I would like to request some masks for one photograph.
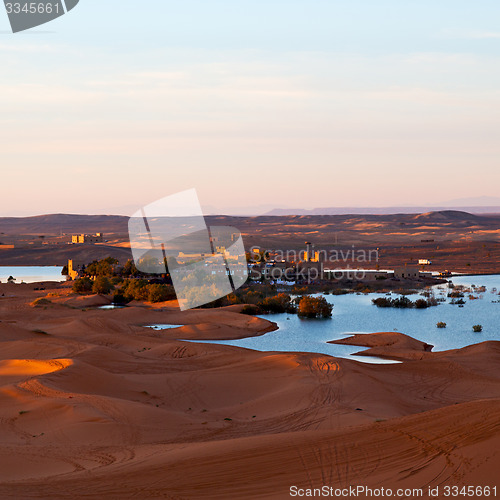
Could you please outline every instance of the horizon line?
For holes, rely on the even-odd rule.
[[[264,213],[234,213],[221,211],[203,214],[206,217],[214,217],[218,216],[235,217],[289,216],[295,216],[308,215],[313,216],[354,215],[395,215],[402,214],[406,215],[452,211],[468,213],[472,214],[477,213],[485,215],[490,214],[500,214],[500,205],[473,205],[469,206],[393,206],[371,207],[352,206],[330,207],[306,209],[304,208],[274,208]],[[55,216],[120,217],[130,217],[132,216],[118,213],[107,213],[61,212],[53,212],[25,215],[0,215],[0,219],[18,219]],[[328,211],[338,211],[338,213],[319,213],[323,210]]]

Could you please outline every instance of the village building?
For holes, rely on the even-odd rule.
[[[73,281],[81,277],[82,275],[83,265],[78,263],[72,259],[70,259],[69,261],[68,259],[67,269],[67,273],[68,279],[73,280]]]
[[[394,277],[398,279],[419,279],[420,277],[420,272],[418,268],[416,267],[405,266],[400,268],[396,268],[394,271]]]
[[[316,263],[320,261],[319,254],[320,253],[314,250],[314,246],[311,242],[306,242],[306,250],[304,256],[304,260],[305,262],[309,262]]]
[[[82,234],[72,235],[72,243],[75,244],[90,244],[101,243],[105,240],[104,239],[103,233],[97,233],[93,234]]]

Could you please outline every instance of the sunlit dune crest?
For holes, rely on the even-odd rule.
[[[296,356],[292,355],[270,355],[262,358],[262,361],[272,364],[274,366],[280,366],[280,365],[289,367],[294,368],[300,366],[300,363],[296,360]]]
[[[69,359],[47,360],[28,360],[14,359],[12,360],[6,360],[0,361],[0,376],[14,376],[25,375],[30,376],[41,375],[56,372],[64,369],[74,364],[73,361]]]

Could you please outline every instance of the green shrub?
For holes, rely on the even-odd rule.
[[[423,299],[417,299],[415,302],[415,308],[421,309],[429,307],[427,300]]]
[[[155,303],[176,299],[176,295],[172,285],[158,284],[149,284],[145,279],[130,279],[128,280],[124,280],[120,289],[118,290],[114,300],[117,303],[127,303],[133,300],[142,301],[147,301]]]
[[[475,332],[478,333],[482,332],[483,328],[482,325],[478,325],[480,324],[476,325],[475,324],[472,328],[474,333]]]
[[[144,301],[148,299],[148,291],[147,286],[148,284],[146,280],[140,279],[132,279],[125,283],[122,287],[120,291],[124,296],[128,302],[133,300]]]
[[[73,292],[81,294],[87,294],[91,293],[93,285],[93,282],[87,277],[83,277],[85,278],[80,278],[76,280],[75,281],[72,288]]]
[[[124,266],[122,270],[122,275],[126,277],[134,276],[138,274],[140,274],[139,273],[133,261],[132,260],[128,260]]]
[[[152,284],[147,286],[148,294],[148,301],[153,303],[164,302],[168,300],[173,300],[176,296],[172,286],[166,285],[156,284]]]
[[[256,305],[264,298],[264,294],[258,291],[250,290],[249,290],[244,294],[240,295],[240,296],[242,303],[248,304],[252,304]]]
[[[226,299],[225,301],[227,305],[231,305],[240,304],[242,303],[242,301],[240,297],[234,293],[231,293],[224,298]]]
[[[87,275],[92,276],[113,276],[114,273],[113,268],[114,265],[118,264],[118,260],[112,257],[108,257],[104,259],[99,261],[94,261],[87,266],[85,271]]]
[[[372,303],[378,307],[385,308],[392,307],[392,300],[385,297],[378,297],[380,298],[372,299]]]
[[[438,322],[436,326],[438,327],[436,328],[446,328],[447,324],[444,322]]]
[[[252,315],[256,315],[262,313],[261,309],[256,305],[252,304],[247,304],[242,308],[241,313],[243,314]]]
[[[299,300],[298,313],[298,317],[311,318],[328,318],[332,316],[332,312],[333,306],[327,302],[324,297],[318,297],[304,296]]]
[[[283,313],[289,311],[293,308],[291,302],[291,298],[288,294],[280,293],[275,296],[268,297],[262,300],[258,305],[263,311],[271,313]]]
[[[97,294],[106,295],[110,293],[113,290],[114,286],[108,278],[104,276],[101,276],[97,277],[93,284],[92,289],[93,293]]]
[[[403,296],[392,300],[392,307],[399,308],[410,308],[414,306],[414,305],[411,300],[406,297],[407,296]]]
[[[122,305],[126,304],[127,302],[127,301],[123,294],[119,292],[114,294],[112,300],[113,304]]]
[[[438,300],[433,297],[430,297],[427,299],[420,298],[413,302],[406,296],[402,296],[394,299],[383,297],[372,299],[372,303],[378,307],[385,308],[416,308],[421,309],[439,305],[438,304]]]
[[[52,302],[46,298],[39,298],[32,302],[32,306],[36,307],[40,307],[52,304]]]

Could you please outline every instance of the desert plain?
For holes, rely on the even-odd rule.
[[[449,210],[417,214],[370,215],[363,214],[341,215],[273,216],[243,217],[225,216],[205,216],[207,226],[231,226],[240,230],[246,248],[258,247],[264,250],[278,249],[283,252],[304,250],[304,241],[311,241],[319,251],[362,249],[367,251],[378,249],[379,260],[375,262],[358,263],[360,267],[371,268],[378,264],[381,269],[392,269],[406,264],[416,265],[419,259],[429,259],[433,264],[429,271],[441,271],[448,270],[461,273],[500,273],[500,214],[477,214]],[[32,217],[0,217],[0,264],[6,266],[23,266],[66,265],[69,258],[84,263],[111,256],[123,263],[132,257],[128,232],[128,216],[110,216],[56,214]],[[72,234],[104,232],[105,242],[97,244],[68,245]],[[345,267],[345,263],[340,262],[339,267]],[[9,248],[9,244],[13,244],[15,248]],[[36,242],[41,245],[29,245]]]

